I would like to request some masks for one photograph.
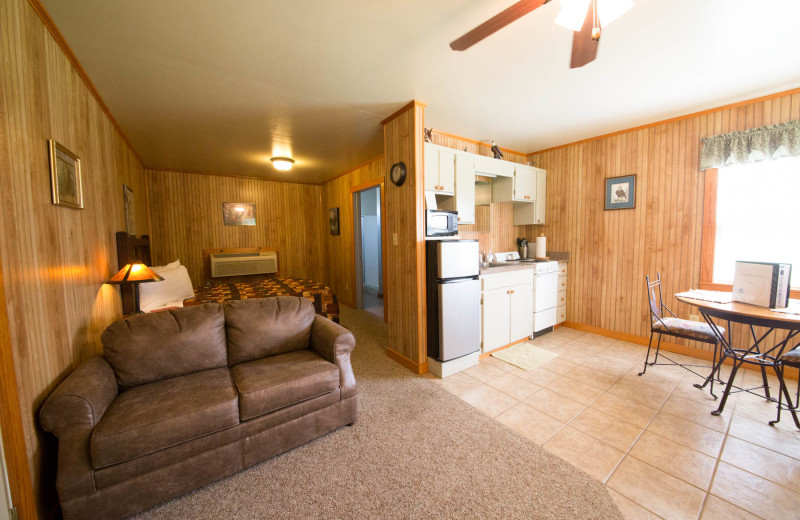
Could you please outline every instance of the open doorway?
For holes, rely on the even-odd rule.
[[[383,258],[382,246],[383,242],[382,231],[382,186],[378,184],[353,193],[353,202],[356,281],[356,292],[357,308],[363,309],[380,317],[384,318]]]

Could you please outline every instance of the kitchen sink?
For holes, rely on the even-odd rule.
[[[513,265],[516,265],[509,262],[480,262],[479,267],[483,269],[489,268],[506,267]]]

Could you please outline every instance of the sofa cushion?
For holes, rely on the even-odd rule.
[[[224,305],[228,347],[228,357],[230,366],[270,356],[307,348],[310,341],[311,329],[315,314],[313,304],[305,298],[289,296],[258,298],[228,301]]]
[[[120,394],[106,411],[93,432],[90,445],[93,468],[101,468],[147,454],[239,424],[239,414],[237,394],[227,368],[219,368],[134,387]]]
[[[244,421],[335,390],[339,388],[339,372],[337,367],[310,350],[305,349],[237,365],[230,370],[239,393],[240,420]]]
[[[202,305],[170,310],[151,314],[140,314],[112,323],[103,333],[101,338],[106,358],[114,369],[120,387],[131,387],[200,371],[227,366],[227,358],[224,316],[221,306],[215,302]]]

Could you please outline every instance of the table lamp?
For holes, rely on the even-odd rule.
[[[129,284],[134,286],[133,290],[134,296],[134,313],[141,313],[139,299],[139,289],[138,285],[142,283],[162,281],[165,279],[154,271],[139,261],[134,261],[126,265],[115,274],[107,283],[112,284],[126,285]]]

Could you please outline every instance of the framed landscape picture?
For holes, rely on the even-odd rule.
[[[51,138],[48,142],[52,199],[52,204],[79,209],[83,209],[84,205],[82,190],[81,168],[80,159],[74,154]]]
[[[339,212],[339,207],[329,208],[329,229],[331,235],[340,235]]]
[[[233,203],[223,202],[223,222],[225,226],[256,226],[255,215],[255,203]]]
[[[635,188],[636,174],[632,175],[606,178],[605,195],[605,210],[628,209],[635,208]]]

